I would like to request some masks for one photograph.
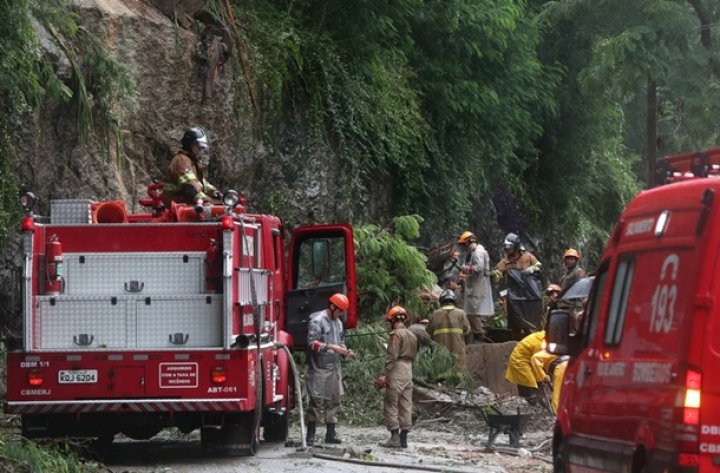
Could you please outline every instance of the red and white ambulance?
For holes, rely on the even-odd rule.
[[[640,193],[622,212],[599,263],[581,327],[577,334],[569,334],[570,315],[559,310],[551,315],[548,329],[549,349],[557,354],[570,354],[572,358],[565,374],[555,428],[553,450],[555,472],[645,472],[706,473],[720,470],[720,179],[713,178],[720,173],[720,148],[703,152],[670,157],[661,169],[661,179],[671,183]]]
[[[50,219],[32,215],[33,195],[23,197],[28,213],[22,222],[23,254],[23,306],[24,328],[22,340],[11,341],[7,358],[8,382],[6,412],[22,415],[22,434],[28,437],[53,436],[90,436],[110,441],[117,432],[136,439],[150,438],[163,428],[176,427],[185,433],[200,428],[203,443],[236,453],[255,453],[261,425],[265,440],[284,440],[287,436],[289,411],[294,405],[294,387],[287,347],[301,348],[305,345],[308,317],[312,312],[327,307],[328,296],[338,291],[347,294],[350,301],[345,327],[354,327],[357,320],[352,227],[345,224],[300,227],[293,232],[287,259],[283,225],[279,217],[246,212],[236,192],[226,193],[223,205],[198,207],[174,205],[164,210],[156,192],[148,204],[156,206],[154,213],[129,214],[122,202],[52,201]]]

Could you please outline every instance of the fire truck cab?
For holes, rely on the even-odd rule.
[[[570,317],[567,312],[555,311],[550,315],[548,326],[548,349],[557,355],[571,355],[562,386],[553,444],[554,472],[581,472],[720,472],[720,306],[714,299],[720,299],[720,201],[720,180],[712,177],[720,172],[720,149],[667,158],[661,177],[669,184],[639,193],[621,214],[599,263],[578,333],[570,333]]]
[[[254,454],[262,427],[265,441],[282,441],[287,438],[289,413],[297,401],[289,349],[304,348],[309,314],[327,307],[330,294],[344,292],[350,301],[344,325],[351,329],[357,322],[353,238],[351,226],[344,224],[297,227],[287,247],[282,221],[275,216],[246,212],[238,193],[227,192],[223,205],[157,207],[153,213],[129,214],[121,201],[52,200],[50,219],[27,214],[22,223],[23,255],[23,339],[10,341],[7,358],[8,380],[6,412],[22,415],[22,434],[27,437],[86,436],[109,440],[118,432],[135,439],[147,439],[169,426],[186,433],[199,428],[203,444],[231,453]],[[24,196],[26,209],[32,207],[33,195]]]

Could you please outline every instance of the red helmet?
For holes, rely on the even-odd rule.
[[[398,305],[389,309],[386,315],[387,321],[391,322],[396,318],[401,316],[404,320],[407,316],[407,313],[405,309]]]
[[[334,305],[343,311],[348,309],[349,305],[349,301],[346,295],[339,293],[334,293],[329,299],[330,303]]]
[[[580,259],[580,253],[576,250],[572,248],[568,248],[565,252],[564,251],[563,258],[572,257],[579,259]]]

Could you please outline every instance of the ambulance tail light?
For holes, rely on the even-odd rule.
[[[33,387],[37,387],[41,386],[44,382],[44,377],[42,372],[37,370],[33,370],[28,372],[27,377],[28,384]]]
[[[224,384],[227,380],[227,374],[225,368],[222,366],[214,366],[211,371],[211,379],[214,384]]]
[[[678,461],[679,465],[689,469],[695,466],[700,448],[699,442],[702,375],[698,370],[688,369],[685,376],[685,384],[679,386],[677,401],[677,421],[674,434],[679,454]]]
[[[700,418],[701,398],[701,388],[702,376],[700,372],[688,370],[686,375],[685,392],[683,408],[683,423],[690,425],[699,425]]]

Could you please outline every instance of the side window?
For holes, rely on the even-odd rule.
[[[634,273],[635,260],[631,257],[622,259],[617,266],[610,303],[607,323],[605,331],[604,344],[611,346],[618,345],[621,339],[625,318],[627,311],[628,301]]]
[[[301,289],[345,283],[346,268],[345,263],[345,237],[323,237],[321,238],[308,238],[301,241],[299,247],[296,288]]]
[[[587,312],[588,322],[585,326],[585,339],[588,345],[591,343],[594,338],[599,317],[608,275],[609,263],[604,263],[597,272],[595,283],[587,305]]]

